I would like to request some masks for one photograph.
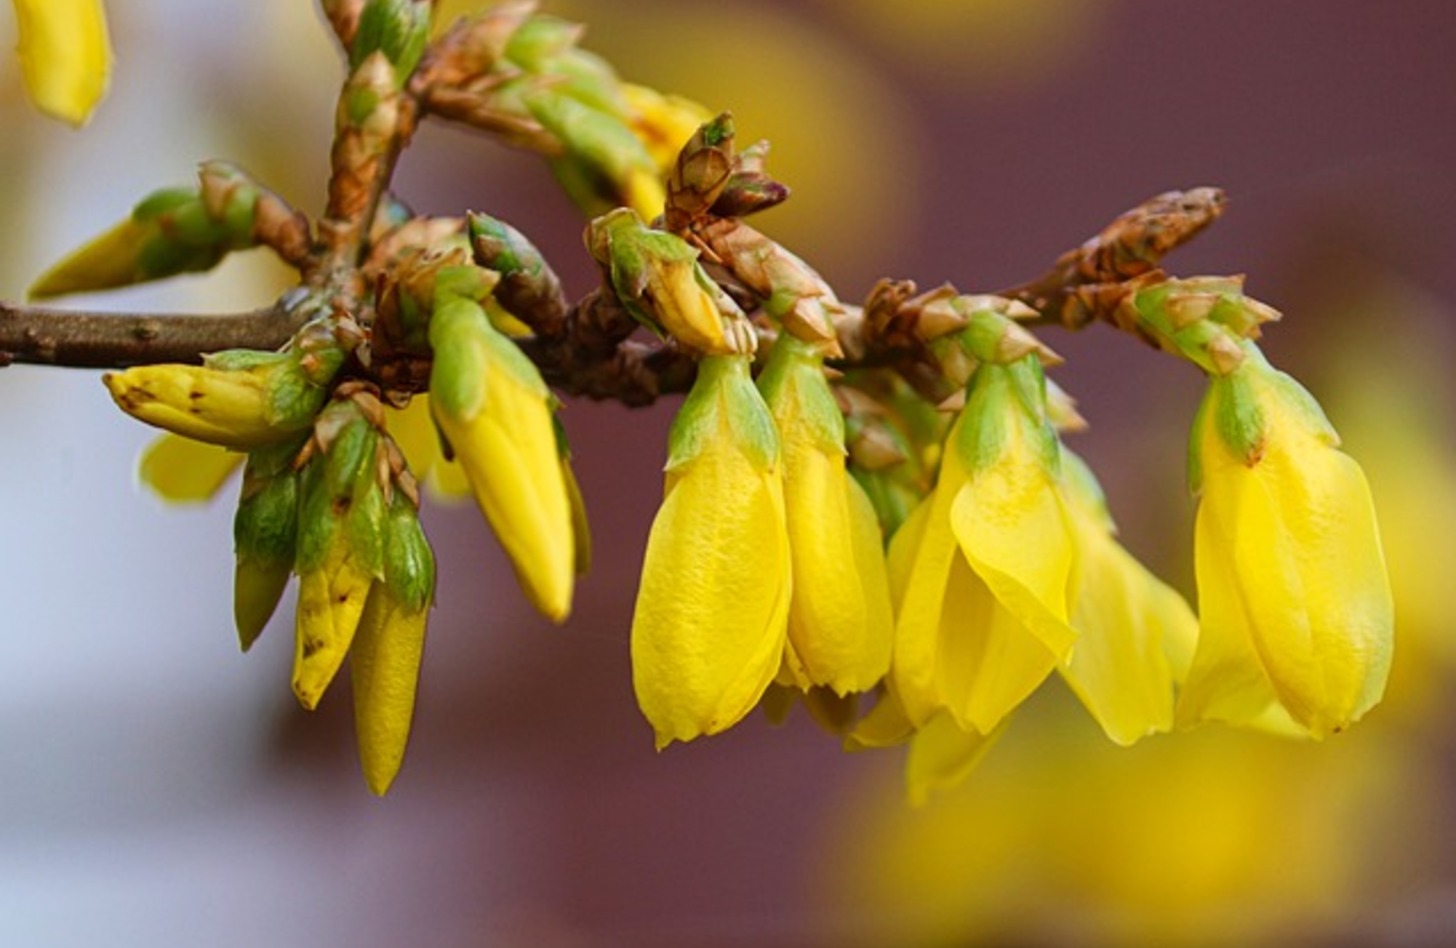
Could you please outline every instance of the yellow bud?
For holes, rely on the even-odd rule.
[[[430,409],[465,473],[478,504],[509,557],[525,594],[544,615],[558,623],[570,613],[575,571],[574,535],[571,505],[562,473],[548,393],[535,369],[503,335],[489,325],[480,309],[469,304],[435,312],[430,335],[436,350]]]
[[[692,259],[666,259],[654,257],[647,260],[649,293],[655,305],[655,313],[667,332],[692,349],[709,354],[724,354],[736,351],[738,347],[725,335],[722,314],[712,294],[698,278],[698,263]]]
[[[267,384],[263,375],[250,371],[224,371],[201,366],[167,364],[134,367],[121,372],[103,374],[103,381],[119,407],[139,420],[190,438],[232,448],[252,448],[275,442],[289,432],[279,432],[269,412]]]
[[[383,797],[400,769],[409,737],[429,610],[428,605],[414,610],[393,597],[386,583],[376,583],[370,592],[350,652],[350,672],[354,699],[356,738],[361,765],[371,791]]]

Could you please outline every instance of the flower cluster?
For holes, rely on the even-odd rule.
[[[404,757],[434,580],[434,560],[418,521],[419,481],[469,490],[508,555],[525,596],[548,619],[565,621],[591,545],[552,388],[637,404],[687,390],[671,432],[663,501],[648,540],[631,632],[633,687],[659,747],[724,731],[761,705],[776,717],[799,701],[854,749],[907,742],[913,797],[960,779],[1055,672],[1117,744],[1212,720],[1319,738],[1351,725],[1380,700],[1391,655],[1392,607],[1367,485],[1308,392],[1269,365],[1254,342],[1275,311],[1244,296],[1238,280],[1166,277],[1156,257],[1209,220],[1165,198],[1143,231],[1134,215],[1059,263],[1056,286],[991,297],[882,281],[862,307],[848,304],[803,260],[744,220],[788,196],[765,168],[766,145],[737,150],[731,117],[620,80],[606,63],[577,47],[578,28],[515,2],[436,31],[427,0],[336,0],[323,9],[348,51],[326,212],[314,223],[233,166],[204,163],[197,188],[162,190],[36,282],[38,296],[99,289],[209,268],[229,252],[266,246],[300,271],[300,283],[273,310],[292,335],[280,348],[215,351],[197,364],[140,365],[104,377],[116,404],[140,420],[233,453],[197,460],[169,439],[146,458],[150,479],[185,494],[207,494],[246,456],[236,527],[235,621],[244,650],[263,632],[291,575],[299,577],[293,691],[313,709],[346,659],[351,663],[360,754],[370,787],[383,794]],[[1115,325],[1202,369],[1211,382],[1193,431],[1198,613],[1120,545],[1095,476],[1061,441],[1084,423],[1044,372],[1061,361],[1029,328],[1052,320],[1077,328],[1095,319]],[[388,191],[388,172],[421,114],[465,122],[547,154],[566,189],[591,216],[585,245],[602,272],[600,287],[570,306],[553,271],[521,232],[487,215],[417,216]]]

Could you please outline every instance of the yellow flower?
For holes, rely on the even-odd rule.
[[[713,112],[696,102],[681,96],[662,93],[650,87],[629,83],[622,83],[621,90],[632,114],[631,128],[636,137],[644,144],[657,166],[660,176],[665,177],[672,171],[682,147],[690,140],[699,127],[713,119]]]
[[[562,622],[570,611],[575,571],[574,533],[571,502],[564,482],[552,417],[551,396],[534,365],[492,325],[478,302],[458,296],[441,303],[438,298],[429,333],[435,356],[431,377],[431,412],[465,472],[480,507],[511,560],[523,589],[536,608],[553,621]]]
[[[98,0],[15,0],[19,29],[18,48],[24,79],[32,101],[41,110],[77,126],[83,125],[107,89],[110,71],[111,53],[103,4]]]
[[[1072,530],[1055,477],[1057,443],[1044,417],[1044,388],[1039,364],[1033,354],[1006,366],[984,363],[971,380],[966,406],[948,436],[937,486],[891,541],[892,572],[905,569],[904,591],[897,623],[892,679],[910,721],[921,727],[939,711],[947,711],[961,729],[987,735],[1069,655],[1077,636],[1069,623],[1069,604],[1075,552]]]
[[[1293,378],[1274,370],[1250,343],[1242,365],[1226,376],[1213,378],[1195,424],[1192,439],[1193,483],[1202,492],[1194,530],[1202,634],[1178,708],[1180,723],[1219,720],[1323,737],[1353,724],[1381,699],[1392,653],[1393,606],[1369,488],[1358,463],[1337,449],[1338,438],[1316,402]]]
[[[786,334],[779,339],[758,383],[773,416],[782,448],[787,522],[795,581],[787,630],[798,667],[789,669],[805,676],[799,686],[826,685],[839,695],[871,689],[887,672],[890,664],[894,622],[877,518],[864,492],[846,472],[843,419],[828,386],[819,350]]]
[[[657,746],[723,731],[753,709],[784,661],[791,585],[791,566],[779,450],[771,416],[750,379],[746,357],[707,357],[699,364],[698,377],[673,426],[664,502],[654,521],[648,541],[633,621],[631,647],[634,688],[642,711],[655,730]]]

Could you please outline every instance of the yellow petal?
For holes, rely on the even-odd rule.
[[[24,78],[32,100],[40,109],[77,126],[84,124],[105,92],[109,78],[111,55],[103,5],[99,0],[15,0],[19,26],[19,52]]]
[[[911,723],[895,690],[887,685],[874,707],[856,723],[854,727],[845,737],[844,746],[845,751],[853,751],[894,746],[910,740],[916,732],[915,726]]]
[[[1068,656],[1077,636],[1068,622],[1068,604],[1074,553],[1070,524],[1058,490],[1039,461],[1009,446],[1001,460],[977,472],[958,493],[949,515],[965,558],[1004,606],[1062,660]]]
[[[316,707],[341,665],[355,635],[374,577],[357,567],[344,542],[339,542],[319,569],[306,572],[300,576],[296,619],[293,689],[302,706],[310,710]]]
[[[700,104],[676,95],[665,95],[649,87],[628,83],[621,83],[621,90],[633,115],[632,131],[646,147],[662,174],[667,175],[672,169],[680,151],[700,126],[713,118],[713,113]]]
[[[877,521],[866,497],[846,472],[843,454],[828,455],[807,439],[794,437],[781,427],[785,472],[785,496],[795,583],[789,617],[789,637],[811,683],[830,687],[838,694],[869,689],[888,671],[893,631],[893,619]]]
[[[411,470],[438,498],[449,499],[470,496],[470,485],[461,464],[446,460],[430,411],[428,394],[420,394],[413,397],[405,408],[392,411],[389,416],[389,432],[404,454]]]
[[[898,614],[903,602],[918,549],[931,513],[932,503],[930,498],[923,498],[911,511],[893,535],[886,554],[886,567],[893,609]]]
[[[924,724],[940,707],[936,671],[942,618],[952,566],[956,559],[963,559],[949,521],[949,511],[958,484],[953,475],[953,465],[948,464],[941,470],[942,483],[916,510],[891,543],[891,560],[897,567],[908,559],[910,563],[898,607],[892,664],[892,679],[908,719],[916,726]],[[920,525],[913,523],[918,516],[923,518]]]
[[[1046,679],[1056,664],[1056,657],[1014,614],[1001,603],[970,566],[965,557],[958,554],[953,559],[940,620],[935,668],[936,692],[942,707],[949,712],[961,729],[989,734]]]
[[[370,593],[350,651],[350,669],[354,703],[356,736],[361,765],[371,791],[382,796],[387,792],[402,763],[411,726],[429,609],[410,611],[389,595],[384,584],[376,584]]]
[[[948,791],[962,784],[1005,730],[1004,724],[988,735],[961,729],[950,715],[942,713],[934,717],[918,730],[911,741],[906,763],[906,781],[909,800],[913,806],[923,806],[937,793]]]
[[[675,475],[675,481],[655,519],[648,540],[632,628],[633,683],[640,707],[657,734],[657,747],[726,729],[750,712],[779,670],[785,651],[791,570],[781,481],[777,472],[758,467],[727,438],[718,439]]]
[[[1197,636],[1197,619],[1179,596],[1149,572],[1107,533],[1105,527],[1087,515],[1073,514],[1078,537],[1081,574],[1073,621],[1080,635],[1062,675],[1114,743],[1129,745],[1149,734],[1168,731],[1173,725],[1175,675],[1164,642],[1184,643]]]
[[[654,257],[649,265],[650,291],[656,303],[658,316],[664,328],[681,343],[695,350],[710,354],[733,353],[733,345],[725,336],[722,314],[710,293],[697,279],[697,262],[691,258],[666,261]]]
[[[165,499],[174,502],[200,502],[210,500],[244,461],[246,455],[224,448],[166,432],[151,443],[144,452],[139,464],[139,476],[141,481]]]

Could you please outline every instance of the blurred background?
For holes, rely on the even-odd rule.
[[[770,166],[796,193],[760,221],[856,301],[883,275],[986,292],[1031,278],[1122,210],[1164,189],[1219,184],[1231,197],[1224,221],[1167,262],[1179,274],[1247,272],[1249,292],[1284,311],[1265,349],[1319,396],[1374,485],[1396,591],[1398,654],[1387,702],[1351,733],[1309,747],[1211,729],[1116,750],[1055,682],[1047,685],[964,789],[918,810],[904,804],[900,752],[847,756],[801,714],[777,730],[755,715],[725,735],[656,753],[631,696],[627,641],[638,564],[658,495],[671,404],[643,412],[575,402],[563,413],[599,548],[569,624],[554,629],[532,614],[475,509],[434,503],[424,513],[442,568],[410,754],[388,800],[372,798],[357,771],[345,686],[307,715],[288,692],[291,628],[281,617],[246,658],[238,655],[230,614],[232,485],[211,505],[168,507],[137,483],[134,463],[153,433],[118,414],[91,371],[0,369],[0,943],[19,945],[853,946],[1275,944],[1436,945],[1456,940],[1456,764],[1448,571],[1456,520],[1452,315],[1456,291],[1456,21],[1446,0],[1183,0],[803,0],[772,2],[548,0],[546,10],[589,23],[587,41],[630,78],[734,111],[743,140],[772,139]],[[234,159],[306,211],[320,207],[339,58],[309,2],[113,2],[114,89],[86,131],[72,132],[27,110],[12,57],[0,61],[0,298],[19,299],[35,274],[160,185],[189,183],[201,158]],[[1126,545],[1191,596],[1191,503],[1184,486],[1184,435],[1202,389],[1197,374],[1111,331],[1046,335],[1069,362],[1055,374],[1093,425],[1072,443],[1101,474]],[[593,285],[578,218],[539,161],[464,131],[427,125],[400,168],[398,190],[424,212],[491,211],[532,236],[578,296]],[[270,302],[287,275],[246,254],[211,274],[81,301],[108,309],[230,311]],[[13,46],[14,18],[2,10],[0,49]]]

